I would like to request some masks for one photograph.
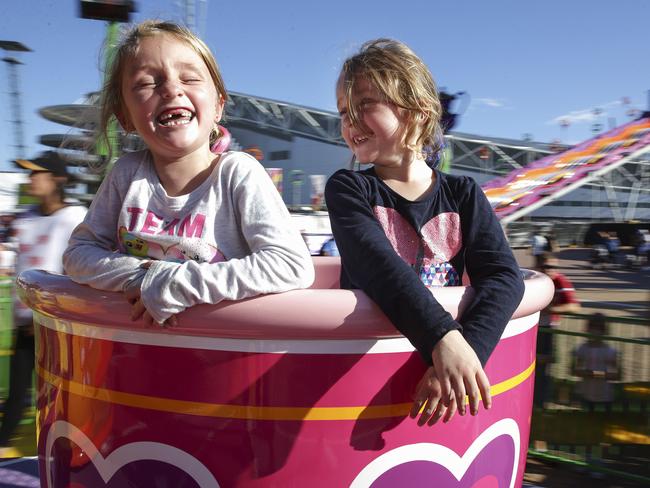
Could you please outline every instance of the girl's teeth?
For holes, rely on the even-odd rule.
[[[184,125],[189,123],[192,119],[192,113],[188,111],[181,111],[177,112],[169,112],[161,115],[158,119],[159,123],[165,126],[169,126]]]
[[[183,125],[187,124],[192,120],[189,118],[180,118],[178,119],[169,119],[163,120],[162,119],[161,124],[165,126],[172,126]]]

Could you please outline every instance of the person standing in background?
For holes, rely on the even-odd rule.
[[[66,164],[56,152],[48,151],[33,160],[15,160],[18,165],[31,171],[28,193],[40,202],[19,216],[13,223],[17,245],[16,274],[29,269],[40,269],[56,273],[63,273],[62,257],[72,231],[83,220],[87,209],[81,205],[71,205],[64,200],[64,188],[68,180]],[[0,428],[0,458],[17,456],[8,445],[21,418],[26,394],[31,384],[35,358],[33,320],[31,310],[16,299],[14,305],[14,317],[15,337],[10,365],[9,395],[3,406],[3,416]]]
[[[589,411],[595,410],[600,406],[609,410],[614,400],[614,389],[611,382],[620,379],[620,369],[618,357],[618,351],[606,343],[602,337],[607,335],[607,317],[601,313],[595,313],[587,322],[587,333],[591,334],[588,340],[576,348],[573,353],[572,374],[581,378],[577,390],[584,407]]]
[[[557,259],[552,253],[546,252],[541,255],[540,262],[540,268],[553,282],[555,289],[554,297],[549,305],[540,312],[539,331],[537,340],[536,357],[534,404],[537,408],[542,408],[545,401],[549,401],[552,396],[551,382],[549,380],[550,367],[553,361],[553,352],[554,348],[553,334],[548,330],[559,325],[561,313],[573,313],[581,311],[581,306],[577,298],[574,287],[570,280],[559,271],[559,264]]]
[[[531,239],[531,253],[533,257],[534,261],[534,265],[535,269],[539,270],[541,269],[542,259],[543,254],[548,251],[549,244],[547,238],[543,235],[541,231],[537,230],[533,233]]]

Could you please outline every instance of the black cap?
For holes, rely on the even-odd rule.
[[[33,172],[49,172],[58,177],[68,177],[67,168],[66,170],[67,164],[56,151],[46,151],[35,158],[30,160],[20,159],[15,160],[16,164]]]

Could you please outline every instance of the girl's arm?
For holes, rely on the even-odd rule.
[[[421,281],[417,273],[396,253],[375,216],[370,201],[368,184],[351,172],[341,171],[334,175],[327,184],[325,194],[333,230],[342,259],[342,280],[348,281],[352,287],[359,287],[374,300],[402,334],[406,336],[420,353],[427,364],[432,364],[417,388],[411,417],[424,407],[419,423],[432,425],[440,418],[451,419],[457,407],[462,416],[465,412],[465,393],[469,396],[470,412],[476,415],[481,396],[486,409],[490,407],[489,382],[475,353],[460,334],[461,327],[439,303]]]
[[[342,170],[331,177],[325,188],[325,196],[333,233],[341,255],[343,284],[353,288],[362,289],[381,309],[401,333],[408,338],[427,364],[432,364],[432,349],[447,332],[460,329],[460,325],[451,316],[435,299],[429,290],[424,286],[416,272],[396,253],[375,216],[370,201],[367,183],[350,171]]]
[[[122,291],[129,281],[144,274],[145,270],[139,268],[143,260],[117,252],[117,224],[123,200],[131,180],[136,162],[130,159],[118,161],[111,172],[106,176],[93,200],[83,222],[73,231],[67,248],[63,256],[63,268],[73,281],[103,290],[112,291]]]
[[[484,365],[498,342],[506,326],[520,302],[524,292],[524,284],[521,271],[515,259],[499,222],[482,190],[473,180],[465,178],[454,191],[460,195],[460,212],[465,252],[465,265],[475,295],[464,311],[459,320],[463,328],[463,335]]]
[[[224,238],[239,243],[246,249],[242,257],[212,264],[187,261],[181,264],[160,261],[152,262],[142,284],[142,302],[154,320],[159,323],[193,305],[203,303],[215,304],[223,300],[238,300],[262,294],[282,292],[298,288],[308,287],[314,280],[313,263],[305,242],[293,224],[284,202],[263,167],[254,159],[239,155],[232,172],[224,176],[226,182],[219,190],[229,194],[234,211],[228,218],[233,219],[238,223],[236,231]],[[220,222],[214,222],[218,233],[221,229]]]

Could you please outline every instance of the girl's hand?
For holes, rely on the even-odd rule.
[[[436,375],[433,367],[429,367],[418,384],[416,389],[413,406],[410,413],[411,418],[416,418],[423,406],[425,407],[417,423],[420,427],[426,424],[430,426],[434,425],[442,417],[444,422],[448,422],[454,415],[456,411],[456,402],[454,397],[446,407],[441,400],[441,385]]]
[[[178,322],[176,316],[173,315],[171,316],[161,324],[156,323],[151,315],[147,310],[142,301],[139,296],[133,300],[129,300],[132,306],[131,313],[131,318],[133,322],[141,318],[144,322],[146,326],[152,327],[158,325],[162,327],[177,326]]]
[[[479,402],[482,397],[485,410],[492,406],[489,381],[474,351],[465,340],[458,330],[447,332],[432,351],[433,368],[441,386],[441,400],[446,406],[450,405],[451,399],[455,399],[460,415],[465,415],[465,394],[469,399],[470,413],[475,416],[478,412]]]
[[[135,321],[142,318],[146,326],[153,326],[155,323],[150,313],[148,312],[141,299],[141,286],[145,276],[144,274],[138,279],[136,279],[129,283],[124,292],[128,301],[131,305],[131,320]],[[171,316],[166,321],[159,325],[163,327],[179,325],[178,324],[176,316]],[[149,261],[142,264],[140,267],[146,269],[150,268],[151,262]]]

